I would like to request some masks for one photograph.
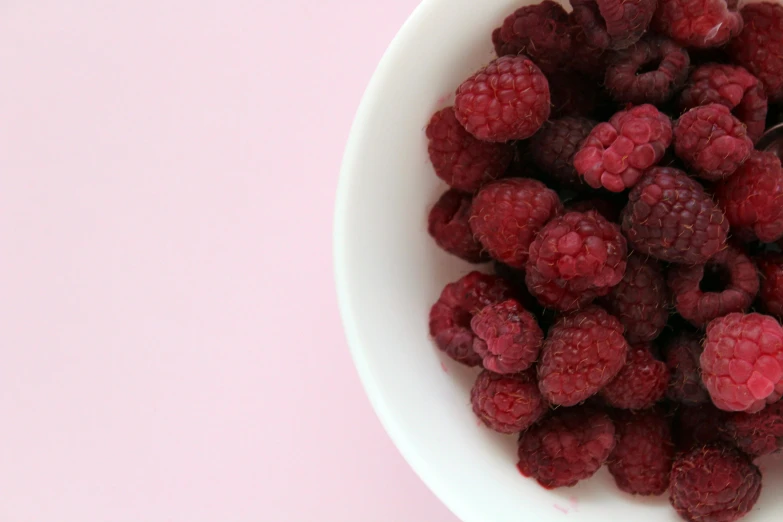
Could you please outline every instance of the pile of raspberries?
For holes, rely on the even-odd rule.
[[[491,263],[447,285],[430,311],[430,333],[440,351],[464,365],[481,368],[470,393],[473,411],[487,428],[518,437],[518,470],[547,488],[571,487],[606,465],[620,490],[633,495],[667,495],[674,509],[687,521],[730,522],[750,512],[759,497],[762,479],[756,460],[783,448],[783,233],[783,168],[778,157],[755,147],[783,99],[783,5],[756,2],[739,9],[736,0],[571,0],[571,12],[549,0],[512,12],[491,35],[497,57],[458,86],[453,105],[436,111],[426,128],[429,155],[436,174],[450,186],[429,212],[428,231],[443,250],[470,263]]]

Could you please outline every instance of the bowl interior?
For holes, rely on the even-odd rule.
[[[477,423],[469,404],[469,390],[476,373],[439,354],[428,335],[428,312],[444,285],[475,268],[439,250],[426,232],[427,210],[447,187],[435,176],[428,159],[424,129],[431,113],[453,102],[453,91],[462,80],[494,57],[489,35],[512,10],[525,4],[525,0],[425,0],[398,34],[375,73],[358,112],[345,155],[338,194],[335,228],[335,264],[339,299],[348,340],[363,383],[379,417],[402,454],[438,497],[464,522],[509,522],[570,519],[600,522],[632,516],[636,522],[679,520],[664,496],[650,499],[632,497],[617,490],[606,469],[575,487],[548,491],[520,475],[515,466],[515,437],[495,434]],[[783,509],[776,507],[774,491],[783,485],[783,467],[774,456],[762,463],[765,487],[757,507],[745,520],[773,520]]]

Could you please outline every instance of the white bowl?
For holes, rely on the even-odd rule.
[[[469,406],[469,390],[476,373],[440,354],[428,336],[428,312],[444,285],[475,268],[439,250],[426,232],[426,212],[446,187],[435,175],[428,159],[424,129],[431,113],[451,103],[456,85],[493,58],[490,31],[525,0],[425,0],[415,11],[389,47],[369,85],[355,119],[345,155],[337,197],[334,244],[337,289],[344,326],[358,372],[378,416],[401,453],[433,492],[464,522],[508,522],[564,520],[658,522],[679,519],[664,496],[647,499],[620,493],[605,469],[572,488],[548,491],[516,471],[515,437],[499,435],[478,424]],[[743,520],[773,520],[783,512],[783,503],[775,504],[775,493],[783,484],[783,468],[776,458],[763,462],[764,490],[755,510]]]

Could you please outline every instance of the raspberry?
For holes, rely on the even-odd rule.
[[[620,412],[614,420],[616,431],[616,444],[608,460],[608,468],[620,490],[637,495],[662,495],[669,486],[669,478],[674,456],[674,449],[669,421],[660,410],[651,410],[640,412]]]
[[[744,455],[735,449],[724,445],[714,444],[703,447],[699,447],[677,456],[672,466],[671,479],[670,502],[681,517],[689,521],[697,522],[733,522],[749,512],[756,502],[761,490],[761,474],[758,468]]]
[[[743,26],[742,18],[736,11],[736,2],[732,2],[732,6],[728,5],[726,0],[659,0],[658,8],[652,23],[653,27],[659,32],[665,34],[682,45],[690,47],[703,48],[721,47],[732,38],[739,34]]]
[[[478,376],[471,391],[471,401],[474,412],[485,425],[495,431],[508,434],[523,431],[536,422],[543,416],[548,407],[541,395],[536,384],[534,374],[530,372],[520,373],[513,375],[500,375],[484,370]]]
[[[539,388],[550,403],[565,406],[575,405],[595,394],[617,375],[625,363],[628,352],[628,345],[622,334],[623,328],[617,319],[598,306],[591,306],[581,311],[562,316],[550,327],[547,338],[544,342],[538,367]]]
[[[500,57],[508,55],[516,55],[518,51],[515,46],[503,40],[501,33],[501,27],[497,27],[499,28],[494,29],[491,37],[494,48],[497,56]]]
[[[439,298],[430,311],[429,324],[430,334],[434,339],[438,348],[457,361],[470,366],[480,365],[482,359],[473,350],[474,336],[470,324],[473,315],[487,305],[497,303],[510,297],[510,290],[502,278],[473,271],[455,282],[446,285]]]
[[[710,401],[696,406],[681,405],[676,413],[674,423],[674,434],[678,450],[689,450],[695,447],[702,447],[707,444],[718,441],[720,437],[720,430],[724,423],[727,413],[717,409]]]
[[[569,21],[571,28],[572,50],[572,56],[570,68],[583,74],[592,79],[599,80],[603,80],[604,74],[606,67],[606,59],[607,53],[602,49],[590,44],[588,36],[585,30],[578,22],[574,12],[569,15]]]
[[[665,327],[669,315],[668,308],[668,295],[665,282],[660,265],[654,260],[646,260],[636,255],[628,256],[626,272],[622,279],[601,302],[610,313],[617,317],[625,328],[625,337],[631,343],[648,342],[656,339]]]
[[[651,105],[641,105],[616,114],[606,123],[599,123],[589,134],[574,157],[574,167],[590,186],[594,188],[603,187],[613,192],[620,192],[635,185],[644,171],[661,160],[672,139],[671,120]]]
[[[751,75],[746,69],[738,66],[711,63],[698,67],[691,75],[688,85],[682,93],[679,103],[682,112],[696,107],[714,103],[722,104],[729,108],[736,117],[746,125],[748,135],[755,143],[765,131],[768,103],[763,87],[755,76]]]
[[[674,127],[674,145],[677,156],[685,161],[693,170],[695,175],[711,181],[718,181],[731,175],[749,156],[753,148],[753,142],[747,135],[745,125],[734,116],[726,106],[719,104],[709,104],[691,109],[681,116]]]
[[[773,242],[783,237],[783,206],[779,203],[783,195],[783,171],[780,160],[771,152],[754,151],[743,165],[728,179],[718,185],[716,192],[717,199],[725,211],[727,218],[735,232],[754,235],[763,242]]]
[[[489,305],[474,315],[471,321],[471,327],[476,336],[473,347],[475,352],[483,358],[483,366],[487,369],[499,374],[507,374],[516,373],[527,369],[536,361],[543,341],[543,334],[534,316],[528,312],[516,301],[512,299]]]
[[[482,141],[501,142],[525,139],[533,135],[550,116],[550,96],[548,82],[541,70],[525,55],[500,57],[476,73],[460,85],[456,93],[455,106],[456,117],[469,133]]]
[[[614,53],[608,60],[609,64],[605,76],[605,84],[613,98],[619,102],[639,104],[648,103],[661,104],[669,100],[684,83],[687,77],[690,59],[687,51],[670,40],[659,36],[651,36],[643,39],[627,49]]]
[[[501,177],[511,163],[514,153],[513,146],[507,144],[491,143],[479,141],[466,131],[457,120],[452,106],[437,112],[433,115],[426,129],[426,134],[429,141],[428,152],[436,174],[453,188],[466,192],[474,192],[487,182]]]
[[[761,276],[760,293],[760,300],[766,312],[779,318],[783,318],[783,254],[774,254],[770,253],[759,257],[756,259]]]
[[[574,19],[584,30],[588,43],[594,47],[601,49],[623,49],[637,42],[647,30],[656,9],[657,0],[572,0],[573,14]]]
[[[767,95],[772,101],[779,102],[783,101],[783,6],[776,3],[763,2],[745,5],[742,9],[741,13],[744,20],[744,28],[740,34],[729,43],[729,53],[734,62],[744,67],[759,79],[764,85]]]
[[[617,222],[623,207],[616,201],[600,198],[590,198],[570,202],[566,207],[566,212],[586,212],[590,210],[594,210],[611,222]]]
[[[549,75],[551,101],[552,105],[552,118],[575,117],[589,117],[595,112],[599,102],[600,94],[594,83],[588,78],[578,73],[573,72],[565,73],[561,72]],[[533,137],[541,133],[543,129]]]
[[[614,379],[607,384],[599,393],[608,404],[617,408],[636,410],[648,408],[652,406],[665,396],[669,378],[669,373],[665,363],[655,359],[650,351],[650,347],[643,345],[630,347],[625,364]]]
[[[698,183],[679,170],[673,168],[657,167],[649,170],[629,194],[629,201],[622,214],[622,228],[633,247],[640,252],[672,263],[695,264],[704,263],[716,253],[724,248],[729,227],[724,215],[711,198]]]
[[[562,212],[562,205],[556,193],[538,181],[525,178],[501,179],[482,188],[474,198],[470,220],[471,230],[492,257],[515,268],[522,268],[527,260],[530,244],[541,227],[554,216]]]
[[[757,413],[735,412],[727,415],[722,431],[724,439],[733,444],[747,454],[756,457],[774,453],[783,448],[783,403],[779,402],[769,405]]]
[[[733,313],[711,321],[707,326],[705,347],[700,359],[703,381],[714,403],[718,408],[728,411],[745,411],[753,413],[762,409],[765,404],[777,401],[783,394],[783,329],[774,318],[756,313],[748,314]]]
[[[471,208],[471,197],[451,188],[443,194],[431,209],[428,219],[428,232],[442,249],[471,263],[479,263],[488,261],[490,257],[482,253],[482,246],[473,236],[469,223]]]
[[[559,279],[549,279],[534,269],[528,269],[525,275],[525,280],[528,290],[537,300],[544,307],[560,311],[571,311],[580,309],[589,304],[598,297],[606,294],[611,289],[607,287],[596,289],[577,288],[572,282]]]
[[[579,408],[561,409],[520,434],[518,445],[518,468],[523,475],[534,478],[545,488],[569,487],[593,475],[605,462],[615,446],[615,428],[611,419],[603,412],[589,408]]]
[[[585,118],[571,117],[567,117],[547,122],[531,140],[530,150],[532,158],[536,165],[562,186],[578,189],[588,188],[574,168],[573,163],[574,156],[583,140],[589,135],[596,122]]]
[[[674,304],[680,315],[696,326],[704,326],[711,320],[729,313],[746,311],[752,303],[759,290],[759,280],[755,265],[745,254],[732,246],[714,255],[705,265],[675,265],[669,272],[668,281],[674,300]]]
[[[507,50],[514,50],[514,54],[524,54],[531,58],[543,71],[550,73],[562,68],[570,58],[572,42],[568,15],[561,5],[550,0],[545,0],[540,3],[520,8],[506,18],[501,28],[500,37],[508,46]]]
[[[669,342],[666,352],[666,364],[670,371],[670,378],[667,395],[672,400],[688,405],[696,405],[709,402],[709,395],[702,383],[701,372],[699,364],[700,356],[703,350],[699,338],[692,334],[682,333]]]

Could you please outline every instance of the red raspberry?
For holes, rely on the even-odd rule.
[[[761,410],[766,403],[776,402],[783,394],[783,329],[774,318],[756,313],[747,314],[733,313],[712,321],[707,325],[705,347],[700,359],[703,381],[714,403],[718,408],[728,411],[746,411],[751,413]]]
[[[539,68],[526,55],[499,57],[460,85],[456,93],[455,106],[456,117],[469,133],[483,141],[502,142],[525,139],[533,135],[550,116],[550,97],[548,81]]]
[[[429,141],[428,152],[436,174],[453,188],[466,192],[475,192],[485,183],[502,176],[512,161],[514,154],[513,146],[507,144],[491,143],[479,141],[466,131],[457,120],[452,106],[437,112],[433,115],[426,129],[426,134]]]
[[[548,407],[536,385],[534,373],[528,372],[511,375],[500,375],[484,370],[479,374],[471,391],[471,399],[473,411],[486,426],[495,431],[508,434],[523,431],[539,420],[544,414]]]
[[[551,326],[543,346],[538,368],[539,387],[545,397],[554,405],[571,406],[579,403],[596,393],[617,375],[625,363],[629,348],[622,334],[624,329],[617,319],[598,306],[591,306],[581,311],[562,316]]]
[[[469,219],[471,211],[471,197],[451,188],[443,194],[431,209],[428,219],[428,232],[442,249],[471,263],[479,263],[489,261],[489,256],[482,253],[482,246],[473,236],[469,223]]]
[[[770,253],[759,257],[756,259],[761,276],[760,300],[766,312],[779,318],[783,318],[783,254],[776,254]]]
[[[623,49],[637,42],[647,30],[655,11],[657,2],[653,0],[571,0],[574,20],[584,29],[588,44],[600,49]]]
[[[518,468],[523,475],[534,478],[545,488],[569,487],[593,475],[605,462],[615,446],[615,428],[609,416],[600,411],[589,408],[579,408],[561,409],[520,434],[518,445]]]
[[[739,34],[743,26],[742,18],[736,11],[736,2],[728,2],[724,0],[659,0],[658,8],[653,21],[653,26],[657,31],[667,35],[682,45],[690,47],[703,48],[720,47],[727,43],[730,39]]]
[[[669,379],[669,373],[665,363],[656,360],[653,356],[648,345],[638,345],[630,348],[625,364],[614,379],[607,384],[599,393],[607,403],[613,407],[632,410],[645,409],[651,407],[665,396]]]
[[[670,40],[659,36],[648,36],[627,49],[615,53],[608,58],[608,66],[605,77],[605,84],[613,98],[619,102],[639,104],[649,103],[658,105],[668,101],[686,81],[690,59],[687,51]]]
[[[527,260],[529,247],[536,234],[547,221],[562,212],[562,205],[556,193],[538,181],[525,178],[501,179],[482,188],[474,198],[470,223],[473,232],[492,257],[515,268],[522,268]]]
[[[525,6],[520,8],[506,18],[501,28],[500,37],[508,46],[507,50],[515,50],[514,54],[523,54],[529,56],[545,73],[551,73],[563,67],[570,58],[572,42],[568,15],[561,5],[550,0],[545,0],[541,3]]]
[[[535,317],[524,309],[516,300],[511,299],[500,303],[487,306],[473,316],[471,323],[471,327],[476,336],[474,343],[474,351],[483,358],[483,364],[485,368],[499,374],[508,374],[520,372],[530,367],[537,359],[544,337]]]
[[[761,474],[758,468],[744,455],[735,449],[724,445],[715,444],[697,448],[677,456],[672,466],[670,499],[671,503],[680,516],[689,521],[697,522],[733,522],[748,513],[757,501],[761,490]]]
[[[783,101],[783,6],[776,3],[765,2],[745,5],[742,9],[741,13],[744,20],[744,28],[740,34],[729,43],[729,52],[734,62],[744,67],[757,77],[764,85],[767,95],[772,101],[779,102]]]
[[[779,402],[767,406],[759,412],[755,413],[735,412],[727,415],[722,431],[723,437],[747,454],[756,457],[774,453],[783,448],[783,403]]]
[[[753,151],[746,162],[731,177],[720,184],[716,191],[717,198],[724,210],[733,230],[738,233],[754,235],[763,242],[773,242],[783,237],[783,206],[779,203],[783,195],[783,171],[780,160],[771,152]]]
[[[648,342],[656,339],[665,327],[669,315],[668,308],[668,294],[660,265],[654,260],[645,259],[636,255],[628,256],[626,272],[622,279],[601,302],[609,312],[618,318],[625,328],[625,337],[631,343]]]
[[[588,198],[569,202],[566,208],[566,212],[586,212],[590,210],[594,210],[611,222],[618,222],[623,206],[617,201],[600,198]]]
[[[667,116],[661,113],[653,105],[641,105],[616,114],[606,123],[601,123],[595,126],[574,157],[574,166],[579,174],[583,176],[588,185],[594,188],[603,187],[614,192],[620,192],[635,185],[644,171],[662,159],[664,152],[671,142],[672,132],[671,122]]]
[[[729,313],[747,311],[759,291],[759,278],[754,264],[745,254],[732,246],[714,255],[705,265],[680,265],[672,267],[668,276],[668,284],[674,299],[674,305],[682,317],[699,327],[705,326],[711,320]]]
[[[573,72],[561,72],[548,75],[550,86],[550,94],[552,106],[551,118],[576,117],[588,117],[595,113],[599,103],[601,95],[594,82],[581,74]],[[543,130],[542,128],[534,137],[539,135]]]
[[[469,366],[479,365],[483,359],[473,351],[474,336],[470,324],[473,315],[486,306],[510,298],[510,290],[501,278],[474,271],[455,282],[446,285],[439,298],[430,311],[429,324],[430,334],[434,339],[438,347],[453,359]]]
[[[536,165],[562,186],[578,189],[584,189],[588,188],[574,168],[573,163],[574,156],[583,140],[589,135],[596,122],[585,118],[571,117],[566,117],[561,119],[547,122],[537,134],[531,139],[530,150],[532,158]]]
[[[608,468],[620,490],[637,495],[662,495],[669,486],[669,478],[674,456],[674,448],[669,421],[659,409],[640,412],[619,412],[614,420],[616,431],[616,444],[608,460]]]
[[[533,268],[526,271],[525,280],[528,290],[537,300],[543,306],[550,309],[564,312],[578,310],[589,304],[597,297],[605,295],[610,291],[609,287],[587,289],[578,287],[572,282],[559,279],[549,279]]]
[[[622,228],[633,247],[640,252],[672,263],[695,264],[704,263],[716,253],[724,248],[729,227],[724,215],[701,185],[679,170],[673,168],[657,167],[649,170],[629,194],[629,202],[623,212]]]
[[[674,143],[676,155],[690,165],[695,175],[711,181],[718,181],[731,175],[749,156],[753,148],[753,142],[747,135],[745,125],[734,116],[726,106],[719,104],[709,104],[691,109],[681,116],[674,127]]]
[[[689,450],[695,447],[702,447],[707,444],[718,441],[720,437],[720,430],[724,424],[727,413],[718,409],[710,402],[694,406],[681,405],[677,411],[674,422],[674,434],[678,450]]]
[[[699,362],[702,350],[700,338],[692,334],[684,333],[677,336],[669,342],[666,352],[666,364],[670,371],[670,378],[667,396],[673,400],[688,405],[696,405],[709,402],[709,395],[702,382]]]
[[[751,75],[746,69],[738,66],[711,63],[698,67],[691,75],[688,85],[682,93],[679,104],[682,112],[696,107],[714,103],[722,104],[729,108],[736,117],[746,125],[748,135],[755,143],[765,131],[768,103],[763,87],[755,76]]]

